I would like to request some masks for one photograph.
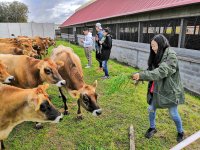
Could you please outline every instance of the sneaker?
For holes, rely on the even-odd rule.
[[[104,80],[105,79],[109,79],[109,76],[104,76],[100,78]]]
[[[89,68],[92,67],[88,65],[84,68]]]
[[[177,141],[178,143],[184,140],[184,132],[180,132],[182,133],[178,133],[177,136]]]
[[[158,131],[154,128],[149,128],[146,132],[145,137],[149,139]]]

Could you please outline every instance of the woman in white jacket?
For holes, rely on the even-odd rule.
[[[84,40],[81,40],[81,41],[83,44],[84,49],[86,57],[88,61],[88,63],[86,67],[84,68],[90,68],[92,64],[92,59],[91,55],[93,46],[93,39],[92,34],[86,26],[83,31],[84,35],[85,35]]]

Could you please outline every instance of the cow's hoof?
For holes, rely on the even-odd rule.
[[[36,131],[37,130],[43,129],[43,125],[41,124],[36,124],[35,127]]]
[[[83,120],[83,116],[82,115],[78,115],[77,118],[79,120]]]
[[[63,115],[64,114],[65,115],[69,115],[70,113],[68,111],[64,111]]]

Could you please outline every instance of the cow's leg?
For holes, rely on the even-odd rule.
[[[36,122],[35,126],[35,130],[36,129],[38,130],[43,129],[43,125],[40,123]]]
[[[0,150],[4,150],[5,148],[3,141],[3,140],[0,141],[1,145]]]
[[[62,89],[59,87],[59,91],[61,95],[64,105],[64,115],[69,115],[67,103],[65,102],[67,102],[67,98],[63,93]]]
[[[78,108],[77,115],[77,119],[82,120],[83,118],[81,111],[80,99],[77,100]]]

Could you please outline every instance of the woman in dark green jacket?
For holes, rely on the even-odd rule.
[[[177,142],[183,141],[184,135],[182,126],[182,122],[178,112],[177,106],[184,103],[184,91],[181,82],[178,64],[178,60],[175,52],[169,47],[169,43],[167,39],[163,35],[159,34],[159,35],[154,36],[151,42],[150,49],[150,54],[148,62],[148,70],[137,73],[133,75],[133,80],[144,80],[149,81],[148,88],[147,97],[147,101],[149,105],[149,115],[150,127],[147,131],[145,135],[146,138],[150,138],[157,132],[155,124],[156,110],[158,108],[168,108],[171,117],[175,123],[178,132],[177,137]]]

